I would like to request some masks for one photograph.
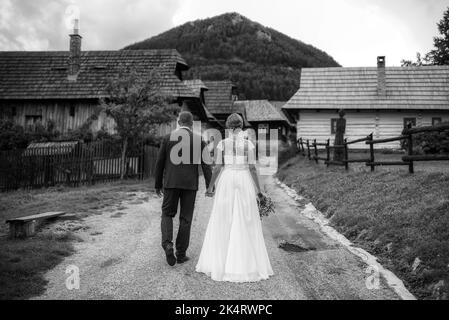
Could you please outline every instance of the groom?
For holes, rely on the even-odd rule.
[[[174,266],[176,262],[182,264],[190,259],[185,255],[189,245],[191,225],[192,221],[196,195],[198,189],[199,165],[200,163],[206,183],[206,188],[208,188],[211,177],[211,170],[208,164],[205,163],[201,153],[207,146],[198,134],[193,133],[193,115],[189,112],[181,112],[178,120],[179,128],[163,138],[156,163],[156,177],[155,186],[158,197],[163,197],[161,226],[162,238],[162,246],[165,252],[167,262],[170,266]],[[176,215],[178,210],[178,203],[180,206],[180,217],[179,228],[176,240],[176,257],[174,253],[173,236],[173,219]],[[195,143],[201,146],[201,150],[196,150]]]

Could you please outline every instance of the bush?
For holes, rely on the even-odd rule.
[[[414,148],[417,153],[430,154],[449,154],[449,130],[438,132],[430,132],[418,134],[413,136]]]
[[[24,148],[28,145],[29,141],[29,136],[21,126],[15,124],[11,121],[7,120],[0,120],[0,150],[10,150],[15,149]]]
[[[26,130],[26,129],[10,120],[0,120],[0,150],[8,150],[21,149],[25,148],[32,142],[44,142],[52,140],[60,134],[54,129],[54,123],[51,121],[48,122],[46,126],[39,124],[35,125],[33,131]]]

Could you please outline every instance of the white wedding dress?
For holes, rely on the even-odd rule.
[[[270,278],[273,273],[267,252],[262,231],[262,226],[257,204],[256,191],[249,169],[248,160],[254,159],[255,147],[250,141],[246,140],[242,132],[220,142],[217,148],[217,152],[223,152],[224,167],[217,181],[213,206],[196,271],[206,274],[216,281],[245,282],[253,282]]]

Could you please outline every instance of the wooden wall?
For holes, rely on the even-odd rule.
[[[354,111],[346,111],[346,116],[347,124],[345,136],[350,140],[354,140],[365,137],[371,133],[374,133],[374,139],[382,139],[401,135],[404,124],[404,118],[416,118],[417,126],[427,126],[432,125],[432,117],[440,117],[444,121],[449,121],[449,111],[377,111],[361,110],[360,112]],[[334,137],[331,133],[331,118],[338,118],[337,110],[322,110],[318,112],[315,110],[301,110],[299,113],[299,119],[297,122],[297,134],[298,138],[308,139],[323,142],[329,138],[333,144]],[[399,148],[400,142],[393,142],[379,145],[376,147],[390,149]],[[364,149],[368,147],[365,143],[354,144],[354,147]]]
[[[0,108],[2,111],[2,115],[13,119],[15,123],[25,127],[27,124],[27,116],[41,116],[43,126],[47,125],[48,121],[52,121],[55,125],[56,130],[63,133],[80,128],[96,111],[98,104],[94,101],[31,101],[7,102],[1,101]],[[97,131],[103,128],[110,133],[114,133],[114,122],[103,114],[100,114],[98,119],[92,123],[92,130]],[[72,117],[71,113],[72,108],[74,112]],[[12,114],[14,109],[15,115]]]
[[[0,118],[4,117],[12,119],[16,123],[24,127],[26,126],[26,116],[42,116],[42,125],[46,126],[49,120],[53,121],[55,125],[55,129],[61,133],[65,133],[78,128],[85,124],[88,119],[95,113],[98,106],[97,101],[76,101],[72,102],[64,101],[32,101],[28,102],[24,101],[14,102],[10,102],[0,101]],[[115,133],[115,122],[103,113],[99,113],[98,120],[93,121],[90,127],[94,133],[102,129],[112,134]],[[157,135],[162,136],[167,134],[176,128],[177,124],[175,120],[172,123],[159,126],[156,132]],[[74,116],[71,116],[70,111],[74,107]],[[12,108],[15,108],[15,115],[12,117]]]

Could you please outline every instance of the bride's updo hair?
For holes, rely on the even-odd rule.
[[[242,129],[243,127],[243,121],[242,117],[238,114],[237,113],[233,113],[227,118],[226,125],[227,128],[233,130],[238,129]]]

